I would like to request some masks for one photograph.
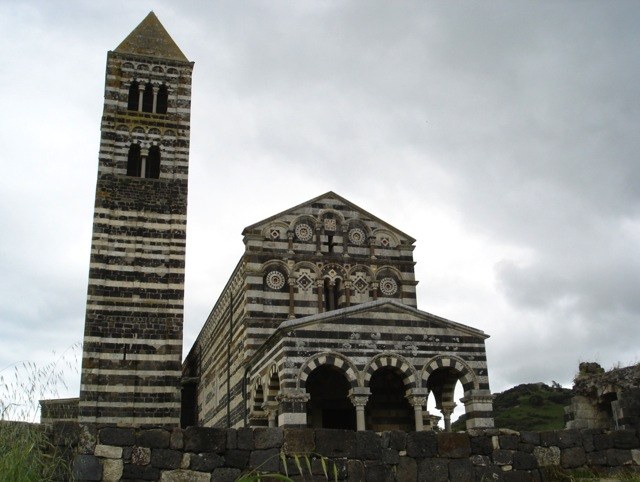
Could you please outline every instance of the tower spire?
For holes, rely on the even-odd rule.
[[[185,61],[189,61],[168,33],[152,10],[145,18],[118,46],[115,50],[115,52],[126,54],[132,54],[156,58]]]

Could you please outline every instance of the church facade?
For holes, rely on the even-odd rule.
[[[493,427],[492,405],[485,348],[486,333],[417,309],[413,252],[415,239],[335,193],[328,192],[250,226],[243,231],[245,250],[186,358],[182,362],[182,343],[192,61],[188,61],[152,12],[108,57],[90,266],[78,416],[80,422],[124,426],[177,426],[254,427],[265,426],[347,428],[357,430],[422,430],[431,427],[435,414],[426,412],[426,399],[432,394],[447,429],[454,404],[454,389],[458,380],[463,386],[467,428]]]

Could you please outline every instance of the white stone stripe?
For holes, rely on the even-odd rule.
[[[101,337],[95,336],[85,336],[84,339],[85,342],[119,343],[138,344],[143,344],[156,346],[173,345],[182,345],[182,340],[174,339],[164,339],[160,340],[156,339],[132,338]]]
[[[178,223],[158,223],[150,222],[153,217],[149,216],[149,221],[139,220],[122,220],[94,217],[94,226],[125,227],[131,228],[132,227],[160,231],[169,231],[179,229],[176,225]],[[186,223],[182,223],[180,226],[183,230],[186,229]]]
[[[114,215],[121,216],[136,217],[152,217],[157,219],[176,220],[182,220],[186,222],[186,215],[178,214],[163,214],[147,212],[147,211],[142,212],[127,210],[113,210],[102,208],[96,208],[95,213],[97,214],[101,213],[113,216]]]
[[[155,377],[159,376],[176,377],[182,377],[182,370],[148,370],[138,369],[134,372],[126,369],[112,369],[92,368],[88,368],[83,370],[84,373],[99,375],[109,375],[128,376],[134,374],[141,377]]]
[[[86,417],[80,416],[78,420],[81,423],[96,423],[130,425],[151,425],[174,424],[180,419],[177,417],[105,417]]]
[[[96,403],[86,402],[80,402],[79,407],[96,407],[125,408],[129,409],[134,408],[180,408],[180,402],[116,402],[100,401]]]
[[[178,389],[174,387],[158,386],[134,386],[121,384],[113,385],[102,385],[84,384],[80,387],[82,391],[109,393],[139,393],[162,394],[170,394],[178,392]],[[98,405],[102,402],[96,402]]]
[[[132,307],[126,303],[116,306],[104,305],[100,303],[92,303],[88,301],[87,304],[87,308],[95,311],[108,312],[118,312],[141,313],[148,313],[170,315],[181,315],[185,311],[181,308],[153,307],[147,307],[143,306],[137,307]],[[152,302],[154,300],[148,300]]]
[[[126,353],[126,360],[143,361],[174,361],[181,358],[180,354],[144,354]],[[112,353],[90,352],[85,352],[83,358],[91,358],[105,360],[124,360],[124,353]],[[135,371],[131,372],[135,374]]]
[[[89,295],[87,298],[88,301],[99,303],[100,302],[107,302],[130,303],[134,302],[137,303],[151,303],[147,298],[143,299],[136,297],[132,296],[128,297],[117,297],[99,296]],[[168,300],[157,298],[152,301],[154,305],[177,306],[182,307],[182,299]]]
[[[158,273],[164,271],[165,274],[185,273],[184,268],[174,268],[162,266],[147,267],[145,266],[118,265],[102,263],[90,263],[90,268],[94,268],[114,271],[123,272],[127,272]]]
[[[181,283],[147,283],[136,281],[129,281],[109,280],[90,278],[88,283],[95,286],[103,286],[121,288],[144,288],[170,290],[180,290],[184,289],[184,285]]]

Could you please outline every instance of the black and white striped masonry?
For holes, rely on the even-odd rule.
[[[79,406],[79,422],[126,426],[178,425],[180,416],[180,397],[188,173],[192,63],[184,56],[152,11],[115,50],[108,53],[89,275]]]

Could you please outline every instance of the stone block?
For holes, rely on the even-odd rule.
[[[144,466],[129,464],[124,464],[122,478],[126,480],[127,479],[145,480],[156,481],[160,478],[160,470],[154,467],[148,466]]]
[[[492,442],[492,438],[489,436],[475,436],[470,438],[470,443],[471,453],[477,455],[491,455],[494,449]]]
[[[78,452],[81,454],[93,454],[95,447],[97,443],[98,434],[97,429],[94,425],[81,425],[79,429],[78,438]]]
[[[102,480],[103,472],[103,468],[98,458],[92,455],[80,454],[74,458],[72,469],[73,480],[99,481]]]
[[[382,442],[381,437],[372,431],[358,431],[356,434],[356,458],[363,460],[380,460],[382,456]]]
[[[473,465],[469,459],[456,459],[450,461],[449,466],[450,481],[463,482],[475,482],[475,470]]]
[[[389,431],[382,434],[382,440],[383,448],[389,448],[400,451],[406,450],[407,436],[407,432],[401,431]]]
[[[237,429],[226,429],[226,440],[227,444],[226,447],[228,449],[237,449]]]
[[[562,449],[582,446],[582,442],[581,433],[579,430],[571,429],[566,430],[558,431],[558,446]]]
[[[97,457],[113,459],[122,459],[122,455],[123,451],[122,447],[98,444],[95,448],[94,455]]]
[[[154,467],[162,469],[176,469],[180,468],[182,459],[182,452],[169,449],[153,449],[151,453],[151,459],[150,464]]]
[[[249,461],[250,451],[245,450],[233,449],[226,452],[224,456],[225,461],[224,465],[234,468],[243,469],[247,468]]]
[[[137,445],[142,447],[155,448],[170,448],[171,433],[169,431],[162,429],[147,429],[139,432],[137,438]]]
[[[471,455],[470,440],[468,436],[464,433],[439,433],[437,437],[438,453],[440,457],[453,458],[467,458]]]
[[[489,457],[485,455],[471,455],[469,459],[474,466],[488,466],[492,463]]]
[[[283,446],[285,453],[291,454],[296,453],[307,453],[315,451],[315,437],[313,429],[308,429],[305,428],[301,429],[284,429],[284,439]]]
[[[634,449],[635,450],[631,450],[631,454],[633,462],[635,465],[640,466],[640,450]]]
[[[279,448],[270,448],[272,449],[256,450],[251,451],[249,461],[249,468],[255,468],[260,467],[264,471],[278,472],[280,463]]]
[[[561,464],[563,468],[575,468],[584,466],[586,463],[586,457],[583,447],[572,447],[571,448],[567,448],[561,451]]]
[[[637,436],[635,430],[630,430],[617,430],[613,432],[613,448],[620,449],[632,449],[640,447],[639,441]]]
[[[177,470],[163,471],[160,478],[160,482],[211,482],[211,475],[206,473],[199,472],[188,470],[179,469]]]
[[[535,447],[533,453],[539,467],[556,466],[560,466],[561,460],[561,452],[559,447],[551,446],[553,447]]]
[[[244,450],[254,450],[254,441],[253,437],[254,433],[254,430],[250,428],[241,428],[237,430],[237,448]]]
[[[316,429],[315,438],[316,451],[322,455],[332,458],[335,457],[341,457],[354,458],[356,453],[356,432],[348,430]]]
[[[283,428],[258,428],[254,430],[254,448],[260,450],[275,448],[281,448],[283,443]]]
[[[204,452],[208,452],[223,453],[226,449],[226,431],[223,429],[199,427],[188,427],[184,432],[184,447],[186,451],[199,453]]]
[[[502,480],[503,472],[500,468],[493,465],[488,466],[476,466],[475,468],[476,480],[481,481],[495,481]]]
[[[396,468],[396,480],[400,482],[407,481],[413,481],[417,480],[417,464],[415,460],[411,458],[407,457],[400,457],[399,463]]]
[[[506,450],[517,450],[519,443],[519,435],[502,435],[497,438],[499,438],[499,448]]]
[[[120,459],[117,460],[113,459],[107,459],[103,461],[103,482],[115,482],[119,481],[122,477],[123,471],[123,461]]]
[[[99,442],[104,445],[123,446],[131,446],[135,444],[135,434],[133,429],[129,428],[106,427],[101,429],[99,432]]]
[[[365,480],[365,467],[363,462],[358,460],[348,459],[347,464],[348,480],[363,481]]]
[[[597,434],[593,436],[593,441],[595,451],[600,451],[608,449],[613,447],[613,439],[612,434],[608,433],[600,433],[602,434]]]
[[[619,449],[609,449],[606,451],[607,457],[607,465],[613,466],[632,465],[633,461],[631,453],[631,450]]]
[[[383,448],[382,451],[381,459],[384,464],[393,465],[397,465],[400,460],[400,456],[398,451],[391,448]]]
[[[78,445],[80,438],[80,425],[76,422],[58,421],[53,423],[52,428],[53,437],[52,441],[54,445],[69,447],[74,447]]]
[[[217,482],[235,482],[240,476],[242,472],[241,470],[233,468],[219,468],[214,470],[212,476],[211,480]]]
[[[607,454],[606,450],[602,451],[598,451],[590,452],[586,453],[587,465],[592,466],[607,466]]]
[[[169,448],[176,450],[180,450],[184,448],[184,434],[183,430],[178,428],[174,428],[171,432],[170,439],[170,444]]]
[[[191,454],[190,463],[188,467],[193,470],[205,472],[211,472],[215,469],[222,466],[226,460],[221,456],[214,453],[204,453],[202,454]]]
[[[555,431],[545,431],[540,433],[540,445],[544,447],[555,446],[559,446],[558,433]]]
[[[494,464],[502,466],[511,465],[513,462],[513,451],[505,450],[498,449],[493,451],[492,455],[492,459]]]
[[[539,445],[540,443],[540,433],[538,432],[524,431],[520,433],[520,441],[523,443],[535,445]]]
[[[537,469],[538,466],[536,457],[532,454],[520,452],[515,452],[513,456],[513,470],[530,470]]]
[[[501,480],[508,482],[537,482],[541,480],[540,474],[536,470],[528,471],[519,471],[513,470],[503,473]]]
[[[151,458],[151,449],[144,447],[139,447],[135,446],[137,447],[133,447],[131,454],[131,463],[135,465],[149,465]]]
[[[366,482],[388,482],[394,479],[394,475],[393,471],[390,467],[383,464],[380,461],[368,460],[364,462],[365,468],[365,478]]]
[[[411,432],[407,434],[406,448],[407,454],[410,457],[417,458],[432,457],[436,455],[438,446],[437,437],[435,433],[431,431],[423,431],[421,432]]]
[[[449,461],[445,459],[431,458],[426,458],[418,461],[418,468],[417,481],[422,482],[442,482],[449,481]]]

